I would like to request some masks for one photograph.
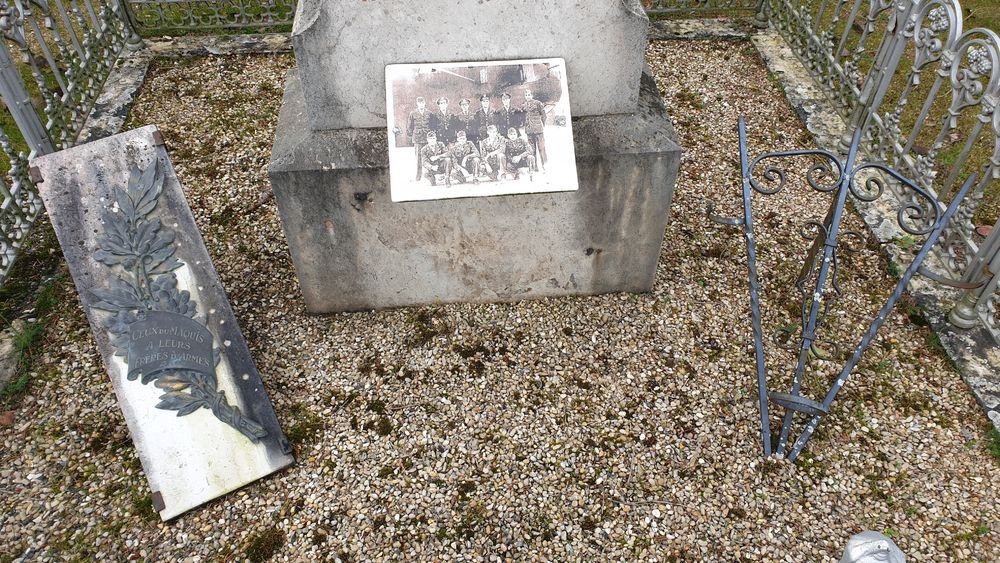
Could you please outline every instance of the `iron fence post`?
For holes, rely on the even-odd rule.
[[[907,24],[917,3],[909,0],[903,0],[892,7],[891,23],[880,43],[879,49],[862,87],[859,99],[848,120],[846,129],[840,139],[838,150],[845,153],[849,150],[853,132],[858,129],[864,130],[872,114],[878,111],[903,56],[907,42],[906,31]]]
[[[0,94],[29,147],[32,156],[45,154],[53,152],[53,143],[41,120],[35,110],[23,82],[22,77],[12,58],[8,47],[5,41],[0,40]]]
[[[128,37],[126,40],[125,47],[132,51],[138,50],[144,46],[144,42],[138,32],[139,27],[132,9],[129,0],[115,0],[121,12],[121,18],[127,31]]]
[[[980,323],[979,312],[985,303],[996,291],[1000,277],[996,272],[1000,272],[1000,220],[994,226],[993,230],[983,243],[974,257],[970,260],[962,280],[969,283],[975,283],[986,274],[990,277],[989,281],[978,288],[966,290],[960,299],[949,313],[949,320],[954,326],[964,329],[974,328]]]
[[[754,28],[762,29],[766,28],[768,24],[767,10],[768,0],[760,0],[757,7],[753,21]]]

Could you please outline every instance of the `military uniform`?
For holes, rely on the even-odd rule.
[[[477,111],[475,115],[478,134],[478,141],[482,141],[488,137],[488,133],[487,129],[489,125],[497,125],[497,112],[491,109],[488,111],[482,108]]]
[[[408,117],[406,133],[414,146],[417,163],[417,181],[421,178],[422,163],[421,154],[421,149],[427,144],[426,135],[431,129],[430,124],[431,112],[426,109],[422,111],[418,109],[411,112]]]
[[[443,114],[439,112],[434,112],[431,117],[430,124],[431,129],[436,132],[438,141],[449,145],[455,141],[455,137],[457,121],[454,114],[449,113]]]
[[[488,166],[492,169],[488,172],[490,177],[496,181],[498,175],[504,173],[506,156],[505,152],[506,140],[502,137],[498,136],[494,141],[488,137],[484,138],[480,143],[480,151],[483,169]]]
[[[453,161],[452,168],[454,171],[454,177],[460,181],[465,181],[466,178],[462,175],[462,171],[458,169],[460,167],[470,174],[475,178],[478,176],[481,158],[479,151],[474,143],[468,140],[463,143],[457,142],[449,147],[449,153]]]
[[[475,147],[480,137],[476,114],[477,113],[471,112],[461,112],[454,115],[455,126],[455,135],[459,131],[465,131],[468,141],[472,142]]]
[[[516,109],[514,107],[506,108],[501,107],[496,113],[496,123],[501,136],[506,137],[509,128],[513,128],[518,129],[520,126],[520,112]]]
[[[515,139],[507,139],[505,149],[505,155],[506,159],[505,166],[508,172],[516,174],[518,169],[527,167],[530,170],[534,169],[535,159],[533,155],[534,149],[530,142],[522,138]]]
[[[443,143],[439,142],[432,146],[429,144],[425,145],[421,152],[421,163],[423,168],[430,176],[431,184],[436,186],[436,181],[435,174],[445,174],[446,181],[450,186],[450,179],[452,167],[452,161],[447,146]],[[443,158],[432,161],[429,157],[443,155]]]
[[[524,116],[524,127],[525,133],[533,147],[537,149],[538,157],[538,161],[543,167],[546,163],[547,159],[545,150],[544,133],[544,129],[546,116],[545,105],[540,101],[535,99],[526,102],[523,110]]]

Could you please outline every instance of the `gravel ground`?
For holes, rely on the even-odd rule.
[[[808,145],[808,137],[747,42],[655,42],[647,54],[686,151],[654,292],[491,305],[458,305],[316,317],[305,315],[273,201],[261,197],[268,188],[266,168],[288,56],[231,57],[165,61],[156,65],[133,111],[130,125],[157,123],[163,132],[199,225],[285,429],[297,448],[297,465],[164,525],[150,510],[148,489],[76,298],[67,299],[53,327],[31,391],[18,407],[16,425],[0,430],[0,560],[82,558],[342,560],[767,560],[814,561],[838,559],[848,536],[866,528],[890,533],[912,560],[994,560],[1000,549],[1000,465],[986,451],[986,424],[967,388],[906,302],[892,316],[798,463],[760,459],[743,241],[738,231],[706,222],[705,205],[714,200],[720,213],[738,214],[736,117],[748,114],[752,151]],[[792,187],[757,202],[767,332],[790,330],[798,315],[792,284],[808,243],[798,235],[802,219],[822,216],[826,200]],[[841,257],[841,298],[826,330],[849,349],[894,282],[876,243],[868,239],[860,253]],[[790,356],[769,342],[773,387],[787,387]],[[806,388],[817,394],[827,383],[832,364],[817,360],[807,375]],[[827,343],[825,352],[842,360],[842,352]]]

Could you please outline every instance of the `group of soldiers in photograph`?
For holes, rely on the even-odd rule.
[[[469,98],[459,101],[460,112],[453,113],[448,109],[449,101],[444,96],[436,100],[437,111],[428,110],[424,97],[416,98],[416,109],[409,114],[406,131],[414,146],[417,159],[416,182],[426,174],[432,185],[437,185],[437,175],[443,175],[445,184],[472,182],[479,183],[481,179],[500,180],[519,179],[526,169],[529,180],[533,180],[532,173],[543,170],[547,159],[545,150],[544,131],[546,116],[551,107],[534,98],[530,89],[524,92],[525,102],[520,108],[512,107],[510,93],[500,95],[500,108],[494,108],[489,95],[480,96],[480,108],[473,112]]]

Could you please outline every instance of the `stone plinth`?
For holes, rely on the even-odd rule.
[[[638,103],[638,82],[644,65],[648,20],[639,0],[502,0],[457,2],[453,0],[424,0],[417,2],[338,0],[300,0],[291,34],[308,116],[308,127],[315,130],[386,127],[386,94],[384,69],[387,64],[527,59],[545,57],[562,57],[566,60],[573,115],[580,116],[634,112]]]
[[[440,302],[489,302],[574,294],[592,294],[617,291],[646,291],[651,290],[680,159],[680,150],[652,79],[643,74],[635,113],[575,118],[573,124],[580,189],[569,192],[396,203],[390,200],[386,130],[383,123],[379,129],[310,130],[298,70],[289,73],[269,173],[307,309],[313,313],[374,309]]]

